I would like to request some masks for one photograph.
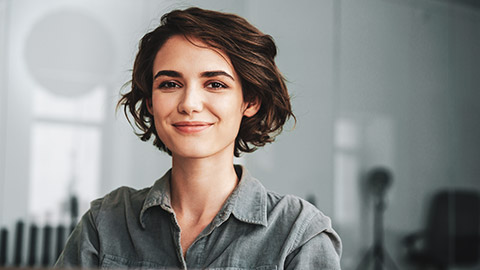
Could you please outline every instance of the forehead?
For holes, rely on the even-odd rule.
[[[169,38],[161,47],[156,54],[153,66],[153,73],[163,69],[170,69],[175,68],[195,71],[196,70],[201,71],[221,69],[225,71],[230,71],[231,73],[235,73],[232,63],[226,53],[216,48],[211,47],[202,41],[193,37],[185,37],[182,35],[176,35]]]

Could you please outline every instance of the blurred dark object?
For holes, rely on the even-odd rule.
[[[315,195],[311,194],[307,196],[306,199],[308,202],[315,206],[316,206],[316,199]]]
[[[30,227],[29,232],[30,230],[29,237],[29,251],[27,264],[30,268],[36,265],[37,244],[38,227],[34,224],[31,224]]]
[[[73,232],[74,229],[78,221],[78,200],[76,196],[75,195],[71,195],[70,198],[70,216],[71,220],[70,227],[70,233]]]
[[[408,261],[417,265],[421,269],[446,269],[449,267],[464,267],[479,266],[480,248],[480,193],[475,191],[459,190],[447,190],[437,193],[434,197],[430,207],[429,214],[425,230],[409,235],[405,238],[405,244],[407,248],[407,257]]]
[[[369,269],[367,268],[372,265],[374,270],[383,270],[386,265],[390,269],[398,269],[398,268],[393,260],[384,248],[384,238],[383,215],[386,208],[385,197],[387,189],[389,188],[392,182],[392,175],[388,169],[382,167],[378,167],[371,170],[366,177],[368,187],[374,202],[374,220],[373,229],[374,237],[373,246],[369,249],[360,262],[356,269],[359,270]]]
[[[28,224],[22,220],[16,221],[14,229],[14,233],[10,232],[8,227],[0,229],[0,268],[5,267],[25,267],[33,268],[41,266],[46,268],[51,267],[63,250],[66,242],[67,235],[69,235],[76,225],[78,218],[78,200],[75,195],[71,195],[69,199],[69,208],[70,224],[61,224],[54,226],[47,224],[41,227],[34,223]],[[9,234],[13,236],[13,253],[9,248],[8,242]],[[27,252],[25,257],[23,251]],[[25,238],[28,232],[28,239]]]
[[[8,240],[8,231],[4,228],[2,228],[0,232],[0,267],[6,266],[8,253],[7,254]]]
[[[379,198],[383,200],[383,198],[387,190],[390,186],[392,181],[392,176],[389,170],[385,168],[381,167],[380,167],[372,169],[367,176],[368,185],[370,190],[370,191],[375,198]]]
[[[51,254],[50,252],[51,248],[52,228],[51,226],[47,224],[43,229],[43,239],[42,258],[42,266],[46,267],[50,266],[50,260]]]
[[[66,241],[67,227],[61,224],[55,227],[48,224],[42,227],[39,226],[33,223],[27,226],[25,222],[20,220],[15,225],[15,232],[13,242],[13,253],[9,252],[8,240],[9,232],[6,228],[2,228],[0,232],[0,270],[4,267],[11,267],[15,268],[24,267],[32,268],[41,267],[47,268],[52,267],[54,262],[56,261],[64,246]],[[24,241],[26,230],[28,230],[28,237],[27,241]],[[26,257],[24,255],[23,250],[27,251]],[[9,256],[14,256],[9,260]],[[25,243],[27,247],[23,247]]]
[[[60,255],[64,248],[65,244],[65,234],[66,228],[64,227],[66,226],[60,225],[56,228],[56,235],[57,233],[56,240],[56,248],[55,259],[57,259]]]
[[[14,261],[14,266],[21,266],[22,262],[22,258],[23,254],[22,255],[23,248],[24,222],[19,220],[16,224],[15,234]]]
[[[452,2],[460,4],[473,9],[480,9],[480,1],[476,0],[453,0]]]

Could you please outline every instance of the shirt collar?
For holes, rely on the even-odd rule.
[[[144,221],[146,212],[151,207],[159,206],[166,211],[173,213],[173,210],[171,206],[170,188],[171,168],[158,180],[154,184],[150,189],[146,197],[142,208],[140,214],[140,223],[145,230],[145,225]]]
[[[236,172],[241,172],[241,178],[238,185],[229,197],[221,211],[221,215],[227,218],[231,213],[240,221],[248,223],[267,226],[267,197],[265,189],[261,183],[250,175],[246,168],[240,165],[235,165]],[[143,228],[145,228],[144,218],[147,210],[152,207],[159,206],[164,210],[168,212],[173,213],[171,205],[170,189],[171,169],[158,180],[153,185],[147,195],[140,213],[140,222]]]
[[[238,220],[249,223],[267,226],[267,194],[263,185],[256,179],[252,177],[246,168],[240,165],[234,166],[241,171],[242,175],[239,184],[227,201],[232,201],[233,207],[232,213]]]

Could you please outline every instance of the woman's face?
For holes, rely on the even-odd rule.
[[[258,110],[258,105],[244,104],[240,79],[237,75],[227,55],[220,51],[209,47],[200,41],[195,39],[188,40],[182,36],[178,35],[170,38],[157,53],[153,66],[152,102],[148,109],[153,116],[157,133],[162,141],[172,153],[173,157],[177,156],[185,158],[202,158],[222,154],[233,155],[235,139],[238,133],[241,121],[243,116],[252,117]]]

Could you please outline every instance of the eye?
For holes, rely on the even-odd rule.
[[[207,88],[214,89],[228,88],[228,86],[220,82],[211,82],[207,84]]]
[[[181,85],[173,81],[165,81],[167,82],[163,82],[159,84],[158,88],[163,89],[167,89],[180,88],[181,86]]]

